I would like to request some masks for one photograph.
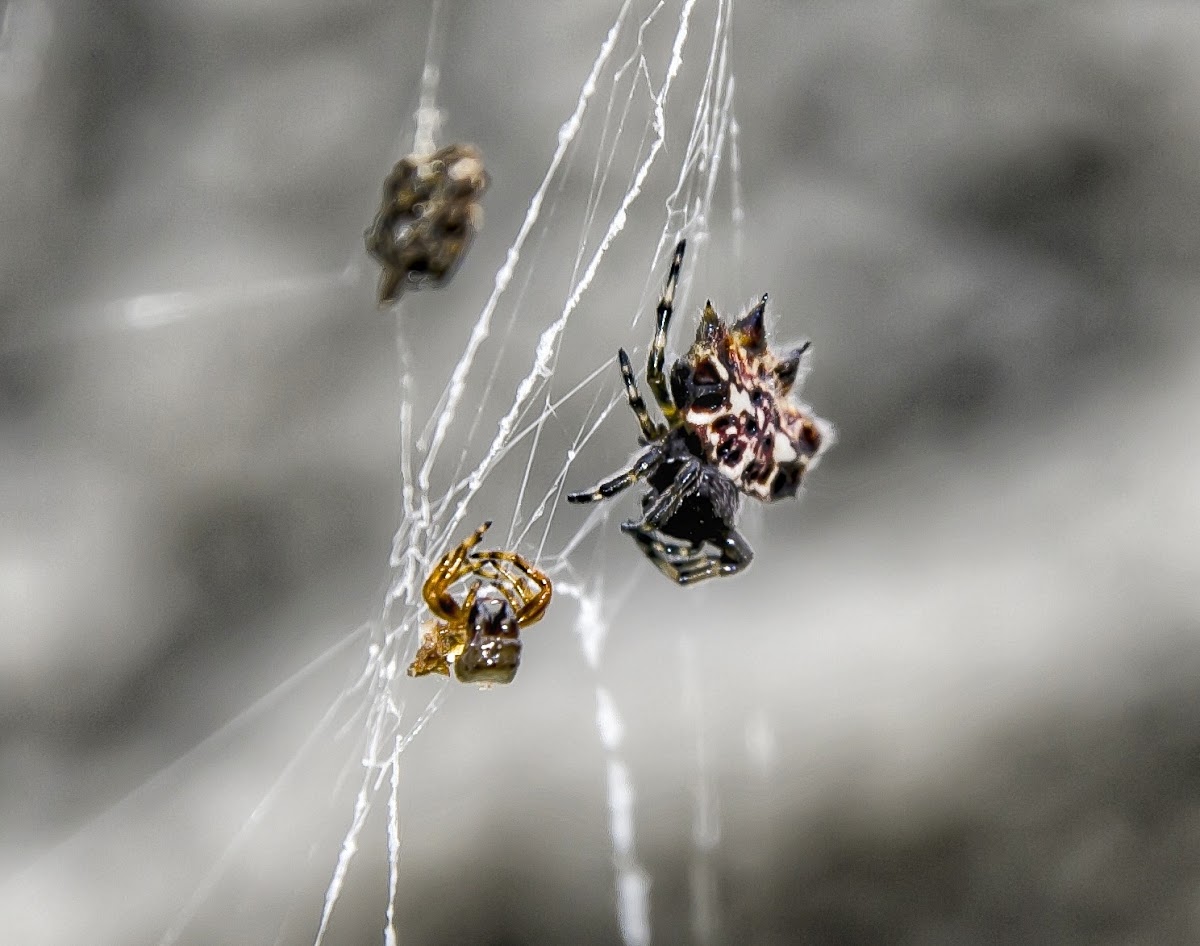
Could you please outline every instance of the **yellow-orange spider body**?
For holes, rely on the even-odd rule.
[[[549,578],[520,555],[506,551],[472,552],[492,523],[484,523],[440,560],[423,585],[423,598],[438,621],[426,630],[421,644],[407,672],[411,677],[435,673],[449,675],[452,664],[455,676],[460,682],[487,685],[512,682],[519,666],[522,647],[519,631],[541,620],[551,600],[552,586]],[[461,603],[449,591],[454,583],[474,577]]]

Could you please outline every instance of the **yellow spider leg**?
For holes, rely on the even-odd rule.
[[[532,589],[524,586],[519,586],[522,602],[521,607],[517,609],[518,622],[524,627],[540,621],[548,607],[552,596],[552,585],[549,577],[518,554],[510,552],[498,551],[488,554],[495,559],[514,564],[537,590],[531,594]]]
[[[514,574],[503,567],[500,562],[493,559],[494,553],[483,553],[475,558],[477,566],[476,573],[488,580],[491,585],[506,598],[515,613],[521,609],[528,597],[524,584],[525,578]]]
[[[469,641],[469,633],[466,626],[466,622],[483,582],[474,581],[470,586],[462,606],[459,619],[449,629],[454,635],[452,646],[448,649],[447,653],[457,657],[464,651]]]
[[[460,657],[467,645],[467,630],[465,626],[465,619],[477,595],[481,582],[474,582],[468,592],[461,613],[461,619],[453,622],[440,622],[426,629],[421,645],[407,671],[413,677],[436,673],[448,676],[450,672],[450,659]]]
[[[456,581],[474,570],[469,563],[470,552],[481,540],[492,522],[486,521],[469,536],[444,556],[433,570],[424,584],[422,591],[423,597],[433,614],[444,621],[452,623],[458,619],[460,614],[460,607],[449,592],[449,587]]]
[[[519,591],[525,588],[524,583],[533,581],[528,577],[531,566],[523,557],[516,553],[495,550],[472,555],[473,561],[477,563],[476,572],[492,581],[506,583]],[[527,594],[521,594],[521,600],[525,600]],[[512,567],[506,568],[505,563]]]
[[[509,601],[517,615],[519,624],[524,627],[537,622],[544,614],[550,602],[552,592],[551,579],[517,553],[502,551],[491,551],[471,556],[478,564],[478,573],[490,578]],[[519,577],[503,567],[501,563],[509,563],[521,572]],[[498,579],[510,585],[518,600],[514,597]]]

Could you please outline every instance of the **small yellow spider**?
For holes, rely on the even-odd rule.
[[[434,616],[440,620],[426,629],[421,645],[407,671],[413,677],[436,673],[449,676],[451,662],[458,681],[485,685],[510,683],[518,670],[522,646],[520,630],[541,620],[553,596],[550,579],[517,553],[502,551],[472,552],[491,524],[489,520],[442,558],[423,585],[423,597]],[[461,604],[449,593],[452,584],[476,575]]]

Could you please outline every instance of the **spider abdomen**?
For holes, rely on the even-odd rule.
[[[731,335],[726,335],[711,349],[707,341],[701,349],[692,351],[693,367],[678,366],[674,374],[680,387],[687,388],[687,376],[721,379],[716,391],[706,384],[704,398],[691,398],[682,417],[699,447],[698,456],[734,483],[741,492],[767,502],[797,495],[804,474],[826,443],[825,426],[788,399],[788,389],[796,374],[790,361],[798,362],[798,356],[784,363],[768,349],[755,353],[737,345]]]

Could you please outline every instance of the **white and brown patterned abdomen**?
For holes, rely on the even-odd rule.
[[[789,400],[790,381],[781,383],[780,362],[770,351],[752,353],[739,346],[728,344],[705,353],[694,364],[694,376],[713,380],[706,396],[688,406],[683,418],[698,440],[706,462],[714,466],[744,493],[768,502],[796,495],[805,472],[832,441],[832,427]]]
[[[730,386],[728,404],[716,410],[689,409],[685,420],[697,436],[707,462],[715,467],[744,493],[768,502],[796,495],[805,472],[827,443],[828,426],[787,401],[779,402],[760,390]]]

